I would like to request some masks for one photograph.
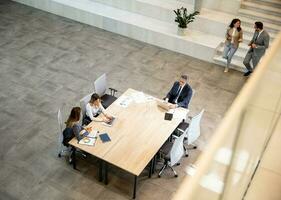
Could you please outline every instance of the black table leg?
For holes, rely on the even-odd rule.
[[[134,178],[134,185],[133,198],[134,200],[136,198],[136,194],[137,184],[137,180],[138,176],[135,175]]]
[[[150,162],[149,173],[148,177],[151,178],[152,173],[153,169],[154,158],[152,158]]]
[[[99,177],[99,182],[102,182],[103,180],[103,161],[101,160],[99,160],[99,173],[98,171]]]
[[[156,173],[155,172],[156,166],[157,156],[155,155],[153,161],[153,163],[152,174]]]
[[[106,186],[108,183],[108,166],[107,162],[104,162],[104,182]]]
[[[72,155],[72,159],[73,169],[77,170],[75,169],[77,169],[76,166],[76,149],[74,146],[72,149],[72,153],[71,157]]]

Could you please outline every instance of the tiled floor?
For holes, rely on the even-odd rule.
[[[113,86],[119,90],[119,95],[129,87],[146,92],[157,97],[163,97],[181,73],[187,73],[190,77],[190,84],[197,91],[190,107],[191,114],[195,114],[203,108],[206,110],[202,122],[202,134],[198,143],[201,150],[203,150],[219,122],[241,88],[245,81],[241,73],[234,71],[224,74],[221,67],[134,40],[28,7],[5,0],[1,0],[0,5],[0,105],[0,132],[1,136],[0,145],[0,199],[60,199],[130,199],[132,190],[131,184],[133,180],[130,175],[111,167],[109,177],[109,185],[105,186],[97,181],[97,167],[96,160],[92,158],[79,159],[78,168],[82,171],[75,171],[62,159],[57,158],[56,153],[58,126],[56,120],[56,113],[58,108],[65,103],[66,110],[78,104],[80,98],[93,91],[93,81],[104,72],[108,74],[109,86]],[[179,178],[172,178],[171,173],[167,173],[160,179],[155,175],[150,179],[146,178],[146,170],[142,176],[137,193],[139,199],[170,199],[185,175],[184,167],[196,160],[200,151],[191,152],[190,158],[184,158],[181,165],[176,168],[179,173]]]

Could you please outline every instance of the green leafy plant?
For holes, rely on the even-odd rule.
[[[187,28],[187,25],[192,22],[194,21],[196,15],[200,14],[198,13],[200,12],[196,11],[188,15],[187,14],[187,9],[183,7],[182,8],[174,10],[174,12],[176,15],[175,22],[179,23],[178,24],[178,27],[183,28]]]

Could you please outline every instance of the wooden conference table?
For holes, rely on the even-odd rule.
[[[99,171],[100,182],[103,177],[102,173],[103,165],[105,165],[105,182],[107,185],[107,163],[114,165],[134,175],[134,186],[133,199],[136,195],[137,178],[148,164],[153,162],[154,157],[158,151],[178,125],[182,121],[184,117],[175,115],[171,121],[164,120],[165,110],[157,106],[156,99],[150,96],[129,88],[125,93],[124,93],[111,105],[105,111],[117,117],[112,127],[108,127],[99,122],[91,122],[88,126],[95,130],[97,130],[101,133],[107,133],[112,140],[103,144],[99,137],[94,146],[90,146],[78,144],[76,138],[74,138],[68,143],[74,147],[84,151],[100,159],[103,163],[100,164]],[[184,112],[187,114],[188,110],[183,108],[177,108],[176,111]],[[75,159],[75,150],[74,152],[73,167],[76,168]],[[149,176],[151,176],[151,169],[150,171]]]

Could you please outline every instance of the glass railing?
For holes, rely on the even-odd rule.
[[[187,176],[174,196],[175,200],[181,199],[194,200],[234,200],[247,199],[247,194],[257,170],[259,170],[259,163],[263,156],[269,142],[276,128],[276,123],[280,120],[281,106],[281,32],[271,46],[255,71],[247,81],[225,116],[218,128],[214,134],[212,139],[196,163],[186,169]]]

